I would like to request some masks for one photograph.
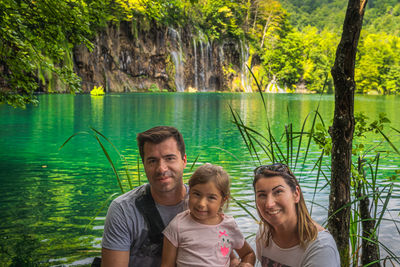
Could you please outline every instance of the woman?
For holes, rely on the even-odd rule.
[[[263,267],[268,266],[340,266],[340,259],[334,239],[329,232],[312,220],[307,209],[299,184],[294,175],[286,165],[279,163],[271,165],[264,165],[257,167],[254,171],[254,178],[253,185],[255,192],[255,197],[257,210],[261,219],[260,228],[256,239],[257,257]]]

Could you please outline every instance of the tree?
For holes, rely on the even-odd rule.
[[[331,72],[334,81],[335,91],[335,106],[333,124],[330,130],[330,134],[332,138],[332,153],[331,186],[328,216],[329,214],[328,228],[336,241],[341,258],[342,266],[349,266],[350,262],[349,253],[350,202],[351,165],[352,147],[352,143],[355,123],[354,118],[354,96],[356,88],[354,77],[356,54],[367,0],[349,0],[346,13],[341,40],[337,48],[335,62]]]
[[[395,36],[384,33],[377,34],[370,34],[360,39],[359,50],[357,58],[355,78],[357,83],[357,92],[366,93],[373,91],[383,94],[394,94],[399,90],[400,84],[400,57],[398,52],[400,48],[400,38]]]
[[[33,93],[41,87],[52,93],[54,87],[62,88],[67,92],[75,92],[80,90],[80,79],[73,71],[72,49],[73,45],[83,43],[91,47],[90,39],[95,29],[90,27],[103,25],[107,14],[103,11],[105,6],[108,6],[107,0],[98,1],[84,0],[73,1],[69,0],[58,1],[52,0],[43,1],[13,0],[1,0],[0,5],[0,102],[22,107],[29,103],[36,101]]]
[[[335,47],[339,40],[339,36],[327,30],[320,31],[314,27],[308,26],[302,30],[302,42],[304,47],[303,52],[302,66],[303,70],[303,80],[306,82],[307,88],[310,91],[321,93],[322,91],[333,92],[333,88],[332,80],[329,74],[330,66],[332,66],[335,58]]]

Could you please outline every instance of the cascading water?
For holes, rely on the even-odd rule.
[[[280,87],[279,86],[276,81],[276,76],[273,76],[272,80],[270,82],[267,87],[265,92],[272,93],[285,93],[285,90]]]
[[[249,49],[247,45],[242,41],[240,41],[241,49],[241,81],[242,87],[245,92],[252,92],[252,89],[249,80],[249,72],[247,67],[247,63],[249,56]]]
[[[172,48],[173,48],[171,52],[171,56],[175,66],[175,83],[177,92],[184,92],[185,90],[184,75],[184,65],[182,53],[182,46],[181,39],[179,34],[175,29],[169,28],[168,29],[168,33],[171,39]]]
[[[203,42],[200,41],[201,57],[200,64],[201,62],[201,70],[200,74],[202,85],[202,91],[206,91],[205,90],[206,73],[205,70],[206,66],[205,62],[204,51],[204,46]]]
[[[193,37],[193,42],[194,64],[194,87],[199,91],[206,91],[215,90],[215,86],[211,80],[213,80],[212,76],[215,69],[213,60],[213,46],[203,33],[199,32],[197,37]]]
[[[221,81],[221,77],[223,80],[223,72],[225,64],[230,64],[233,62],[237,63],[233,66],[237,71],[237,66],[239,69],[238,73],[241,84],[238,86],[245,92],[253,92],[250,83],[250,73],[246,65],[249,59],[249,47],[242,42],[228,48],[228,57],[225,58],[223,45],[214,45],[203,33],[198,32],[197,36],[192,37],[193,48],[192,49],[193,55],[191,63],[193,76],[189,80],[189,85],[199,92],[220,90],[221,86],[225,81]],[[233,90],[240,90],[238,87]],[[232,68],[231,64],[228,68]],[[230,62],[225,62],[226,59]]]
[[[197,90],[198,88],[198,69],[197,60],[197,56],[196,41],[194,37],[193,39],[194,55],[194,80],[195,84],[194,85]]]
[[[201,58],[200,63],[202,66],[200,75],[202,79],[201,82],[201,91],[206,91],[210,90],[208,82],[209,78],[210,65],[212,65],[210,54],[210,44],[204,34],[200,32],[199,35],[199,39],[201,50]]]

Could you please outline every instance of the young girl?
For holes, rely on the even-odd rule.
[[[242,260],[238,266],[253,266],[255,262],[255,255],[253,251],[242,235],[233,217],[223,214],[222,208],[226,202],[227,205],[230,194],[229,175],[220,167],[207,163],[200,167],[194,172],[189,181],[189,209],[177,215],[164,230],[164,240],[162,258],[162,267],[177,266],[230,266],[230,257],[233,248]]]

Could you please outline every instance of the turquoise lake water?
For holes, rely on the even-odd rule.
[[[94,127],[108,138],[126,158],[131,176],[134,180],[134,185],[138,185],[136,134],[156,125],[171,125],[181,130],[186,143],[189,166],[197,159],[197,165],[208,162],[223,166],[232,177],[232,195],[237,199],[248,202],[251,213],[255,214],[252,186],[252,171],[257,164],[251,157],[233,121],[229,106],[242,117],[243,122],[263,134],[267,134],[266,121],[270,121],[274,136],[280,136],[284,131],[285,124],[293,123],[293,128],[299,130],[306,116],[318,107],[326,124],[330,125],[334,109],[334,95],[265,94],[266,112],[258,94],[208,93],[136,93],[132,94],[112,94],[101,97],[92,97],[88,95],[39,95],[40,104],[36,107],[28,106],[26,110],[16,109],[3,104],[0,108],[0,262],[34,262],[43,265],[86,264],[100,254],[100,244],[106,209],[95,215],[109,196],[120,191],[117,181],[109,164],[95,138],[89,134],[76,135],[63,149],[58,149],[70,135],[79,132],[91,132],[89,127]],[[377,119],[379,113],[385,112],[395,128],[400,129],[400,96],[356,96],[356,112],[362,111],[372,119]],[[296,170],[310,208],[315,186],[316,172],[310,170],[320,154],[318,148],[313,145],[309,160]],[[258,225],[235,203],[231,203],[228,213],[234,215],[241,229],[252,243]],[[329,189],[321,182],[318,186],[317,195],[312,212],[313,218],[320,223],[326,221]],[[380,239],[399,256],[400,236],[392,222],[384,222],[380,232]],[[400,165],[399,156],[393,153],[382,153],[380,179],[382,185],[386,177],[393,175]],[[385,218],[399,220],[400,190],[397,183],[389,207],[390,212]],[[123,163],[110,145],[106,145],[123,181],[124,190],[129,189],[123,170]],[[365,139],[368,147],[376,146],[383,138],[376,136]],[[400,147],[399,133],[387,131],[394,144]],[[262,163],[271,163],[265,154],[261,153]],[[145,181],[142,165],[140,166],[141,180]],[[390,150],[389,145],[384,145],[381,150]],[[325,166],[324,171],[329,175],[329,166]],[[96,217],[91,225],[87,226],[92,217]],[[185,179],[190,174],[187,166]]]

